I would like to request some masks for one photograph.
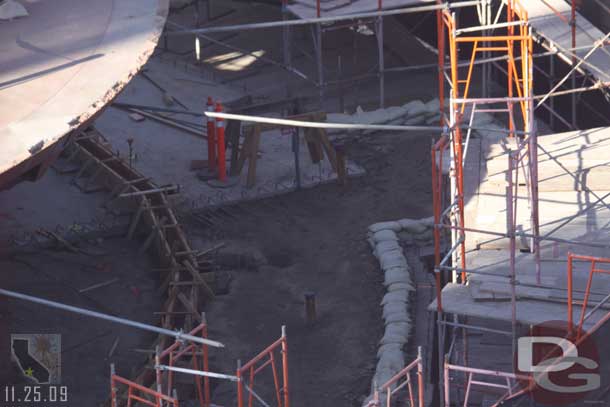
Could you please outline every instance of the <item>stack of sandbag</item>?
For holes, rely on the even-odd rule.
[[[401,106],[396,106],[370,111],[363,111],[359,106],[354,114],[331,113],[327,114],[327,121],[333,123],[356,124],[395,125],[421,125],[439,122],[439,108],[440,104],[438,99],[434,99],[426,103],[416,99]],[[331,129],[328,133],[344,133],[346,130],[336,129]],[[362,132],[365,134],[375,131],[373,130],[369,130]]]
[[[421,220],[404,219],[397,221],[382,222],[371,225],[368,229],[368,240],[372,247],[374,256],[378,259],[384,275],[384,284],[386,291],[381,303],[385,328],[377,354],[378,360],[371,387],[371,394],[362,405],[366,406],[372,397],[375,385],[380,386],[405,367],[403,348],[407,344],[412,327],[409,309],[411,293],[415,290],[411,276],[410,270],[400,242],[401,238],[407,237],[414,241],[429,240],[428,236],[432,236],[433,218],[426,218]]]

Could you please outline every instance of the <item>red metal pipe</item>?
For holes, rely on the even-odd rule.
[[[279,339],[274,342],[274,343],[270,345],[264,350],[257,355],[247,363],[243,365],[240,369],[243,372],[247,371],[250,367],[259,361],[269,353],[279,346],[281,346],[284,341],[284,338],[279,338]]]
[[[283,381],[283,387],[284,403],[283,407],[290,407],[289,390],[288,365],[288,348],[286,335],[285,331],[285,327],[282,327],[282,334],[281,349],[282,359]]]
[[[218,179],[223,182],[226,180],[226,168],[225,145],[225,134],[224,119],[220,118],[216,118],[216,140],[218,163]],[[222,112],[223,110],[221,103],[217,101],[215,112]]]
[[[132,388],[142,392],[151,396],[158,397],[163,400],[168,402],[173,403],[175,399],[155,391],[131,381],[116,375],[111,376],[111,380],[124,384]]]
[[[321,1],[319,0],[317,0],[316,5],[316,14],[319,19],[321,16]]]

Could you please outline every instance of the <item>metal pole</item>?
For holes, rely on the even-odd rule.
[[[506,209],[507,217],[507,233],[509,237],[510,245],[509,253],[510,259],[510,274],[511,296],[511,312],[512,334],[512,349],[513,355],[515,355],[516,349],[516,288],[515,284],[516,280],[515,271],[515,256],[516,246],[514,220],[514,206],[516,201],[513,197],[513,172],[515,169],[513,163],[513,154],[511,150],[508,150],[508,163],[507,180],[508,184],[506,192],[507,194],[507,205]],[[513,361],[513,371],[515,366]]]
[[[156,365],[155,369],[177,372],[178,373],[182,373],[200,376],[220,379],[224,379],[236,382],[240,380],[238,376],[224,374],[211,372],[202,371],[191,369],[170,366],[164,365]]]
[[[225,347],[222,343],[182,333],[181,331],[175,331],[150,325],[93,311],[48,300],[0,288],[0,294],[5,296],[35,303],[50,307],[64,310],[70,312],[95,318],[101,319],[120,324],[165,335],[174,337],[178,340],[185,340],[220,348]]]
[[[542,104],[549,96],[552,93],[556,90],[569,78],[571,74],[579,68],[601,45],[605,44],[606,40],[610,37],[610,31],[604,37],[596,42],[595,45],[584,57],[580,58],[580,61],[572,67],[568,74],[560,81],[555,86],[543,99],[537,103],[536,108]]]
[[[111,376],[110,380],[111,382],[111,406],[113,407],[117,407],[117,392],[114,381],[114,377],[116,374],[115,366],[113,362],[110,366],[110,370]]]
[[[422,347],[418,345],[417,355],[418,353],[417,360],[418,360],[417,365],[417,373],[418,395],[418,407],[424,407],[424,385],[423,368],[423,364]]]
[[[554,55],[549,55],[550,62],[549,83],[549,92],[553,87],[553,85],[555,77],[555,59]],[[554,131],[555,123],[555,117],[552,113],[550,116],[550,126]],[[550,107],[551,111],[555,111],[555,98],[551,98],[550,103]]]
[[[572,48],[576,48],[576,19],[575,4],[575,0],[571,0],[571,30]],[[576,95],[575,92],[572,96],[572,124],[573,128],[577,129],[577,114]],[[572,78],[572,89],[576,88],[576,71],[573,71]],[[572,60],[572,66],[576,66],[576,59],[573,55]]]
[[[289,25],[283,25],[283,33],[282,31],[283,39],[282,38],[283,45],[283,49],[284,63],[287,67],[291,67],[291,33]],[[287,6],[288,0],[282,0],[282,18],[284,22],[288,20],[288,11]]]
[[[294,127],[314,128],[323,129],[367,130],[374,130],[397,131],[403,132],[411,130],[416,131],[435,131],[439,132],[444,129],[439,126],[416,126],[382,125],[358,124],[350,124],[319,122],[309,122],[296,120],[246,115],[212,112],[206,112],[206,116],[217,118],[218,117],[229,120],[237,120],[245,122],[273,124]]]
[[[282,356],[283,380],[283,389],[284,403],[283,407],[290,407],[289,389],[288,366],[288,350],[286,332],[286,327],[285,325],[281,327],[282,340],[281,350]]]
[[[378,72],[379,76],[379,91],[380,103],[379,101],[380,108],[384,108],[385,94],[385,72],[384,49],[384,33],[383,16],[379,16],[376,23],[377,27],[377,37],[378,53],[379,63],[378,61],[379,68]]]
[[[325,86],[324,82],[323,61],[323,50],[322,39],[323,35],[322,28],[321,24],[316,24],[315,28],[316,30],[316,57],[318,73],[319,101],[320,109],[323,109],[324,88]]]

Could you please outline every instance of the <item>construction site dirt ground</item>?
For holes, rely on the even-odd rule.
[[[226,372],[234,370],[237,358],[246,361],[280,336],[280,325],[286,324],[288,335],[292,405],[297,406],[320,405],[328,406],[359,405],[369,391],[376,360],[376,349],[383,329],[380,303],[383,293],[383,276],[366,240],[366,229],[372,223],[404,217],[420,218],[429,215],[429,154],[430,134],[411,134],[407,135],[383,135],[349,146],[350,156],[365,166],[368,176],[351,180],[347,186],[332,184],[246,204],[234,209],[226,208],[235,218],[226,218],[215,225],[214,230],[194,224],[187,226],[187,232],[192,239],[216,234],[221,241],[232,241],[250,251],[261,254],[266,262],[255,271],[242,270],[234,272],[228,295],[218,297],[207,310],[211,337],[221,339],[227,346],[226,350],[211,353],[211,364]],[[318,319],[314,325],[306,325],[304,298],[306,292],[316,293]],[[234,397],[235,385],[227,382],[217,387],[213,398],[216,403],[227,406]]]
[[[334,183],[269,199],[224,207],[233,216],[223,218],[212,226],[204,226],[187,215],[183,220],[187,234],[194,244],[224,242],[242,253],[256,253],[264,260],[255,271],[236,267],[228,272],[232,277],[228,292],[206,307],[211,337],[226,343],[226,350],[211,351],[211,366],[215,371],[234,372],[236,359],[248,360],[279,336],[281,324],[287,325],[290,363],[291,397],[295,406],[318,405],[358,405],[368,393],[376,359],[376,347],[382,332],[380,300],[383,294],[382,275],[366,241],[366,229],[372,223],[404,217],[416,218],[429,216],[429,158],[430,134],[379,135],[349,144],[348,154],[367,169],[367,176],[349,180],[345,187]],[[102,344],[92,341],[84,344],[80,350],[96,361],[95,390],[77,385],[71,389],[76,399],[99,403],[105,399],[107,388],[106,372],[110,361],[117,361],[126,375],[144,358],[133,349],[146,347],[148,335],[126,328],[121,328],[121,341],[113,358],[106,357],[118,332],[117,327],[100,321],[84,320],[57,310],[46,310],[38,316],[57,324],[55,331],[66,336],[65,344],[71,346],[90,339],[92,329],[100,332],[111,331]],[[120,255],[116,269],[121,280],[137,279],[139,273],[145,273],[146,266],[129,267],[127,261],[146,261],[136,255],[137,247],[125,246],[121,240],[112,239],[106,253]],[[136,300],[124,280],[119,287],[125,294],[109,300],[108,294],[115,291],[111,286],[91,292],[104,306],[124,316],[137,317],[128,302]],[[25,303],[4,299],[1,310],[3,324],[9,331],[36,331],[35,321],[18,321],[15,315],[23,315]],[[139,294],[147,306],[137,314],[142,321],[154,322],[153,312],[159,310],[158,295],[154,290],[145,290]],[[213,382],[213,400],[220,405],[230,405],[236,390],[231,382]],[[309,327],[304,317],[304,292],[316,293],[319,320]],[[29,291],[23,285],[36,276],[26,277],[17,258],[2,262],[2,268],[21,282],[17,287]],[[39,295],[70,303],[74,300],[64,287],[49,285]],[[80,378],[82,359],[67,357],[62,368],[64,377]],[[66,273],[65,279],[72,278],[70,270],[46,263],[37,265],[50,274]],[[48,256],[70,258],[74,254],[51,251]],[[272,382],[260,382],[262,392]],[[37,184],[25,184],[34,191]],[[93,264],[93,258],[82,261]],[[91,307],[86,301],[80,306]]]

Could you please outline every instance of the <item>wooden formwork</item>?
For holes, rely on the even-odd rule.
[[[199,259],[215,250],[199,251],[192,249],[172,208],[168,196],[180,192],[176,185],[159,186],[133,168],[127,161],[112,151],[111,146],[95,128],[90,127],[77,135],[66,149],[70,163],[78,163],[77,167],[72,170],[75,174],[73,182],[86,193],[102,190],[108,190],[110,195],[108,200],[104,205],[107,210],[129,209],[131,220],[126,234],[129,239],[141,238],[140,252],[148,252],[154,255],[159,265],[161,286],[160,291],[166,294],[161,313],[160,326],[170,329],[182,329],[187,333],[197,324],[201,322],[200,306],[214,297],[215,276],[211,261]],[[154,376],[151,371],[145,369],[134,379],[136,383],[148,386],[154,383]],[[152,346],[166,348],[172,339],[160,335]]]

